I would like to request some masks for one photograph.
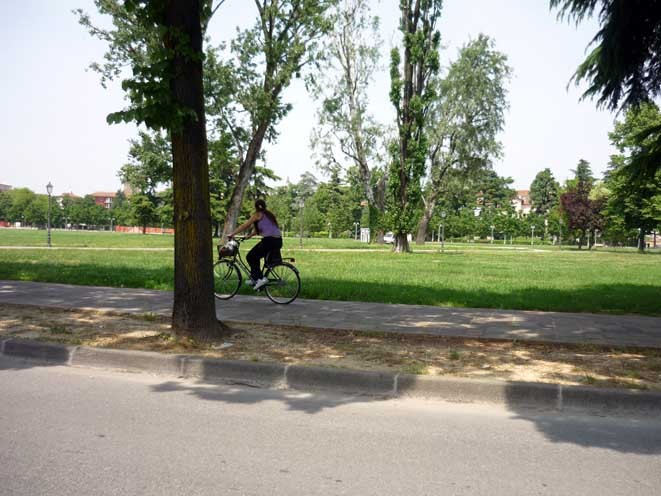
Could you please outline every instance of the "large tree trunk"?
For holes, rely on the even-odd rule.
[[[418,225],[418,228],[416,238],[416,244],[420,245],[424,245],[426,240],[426,235],[428,231],[428,227],[433,213],[433,206],[426,205],[423,211],[423,214]]]
[[[379,224],[385,212],[386,184],[386,175],[384,174],[379,180],[376,185],[375,200],[375,207],[379,214]],[[384,244],[384,240],[385,232],[383,228],[379,225],[377,228],[375,237],[373,239],[379,244]]]
[[[639,232],[638,239],[637,248],[640,253],[644,253],[646,245],[645,244],[645,231],[641,228]]]
[[[221,242],[224,242],[228,234],[236,227],[243,201],[244,194],[247,187],[254,172],[257,159],[261,150],[262,145],[268,126],[268,121],[262,121],[253,136],[247,150],[246,155],[240,167],[238,179],[233,191],[223,229]]]
[[[407,238],[407,234],[403,233],[398,233],[395,235],[395,239],[392,251],[396,253],[405,253],[412,252]]]
[[[197,118],[188,118],[179,129],[172,130],[174,219],[175,224],[173,329],[176,333],[192,335],[199,339],[219,337],[222,328],[216,316],[213,288],[211,224],[207,151],[202,75],[202,39],[199,0],[170,0],[166,7],[166,26],[175,30],[176,36],[166,34],[165,43],[168,48],[176,47],[178,35],[183,37],[196,57],[186,54],[179,46],[172,62],[172,69],[176,75],[171,82],[172,96],[178,104],[194,110]]]

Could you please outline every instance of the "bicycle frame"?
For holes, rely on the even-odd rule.
[[[236,254],[230,257],[220,257],[219,255],[219,260],[231,260],[241,271],[243,275],[249,279],[251,271],[249,266],[243,259],[241,255],[240,247],[242,242],[249,238],[241,237],[234,237],[234,239],[239,245]],[[266,261],[268,259],[271,252],[268,252],[264,259],[261,263],[261,267],[262,273],[266,269],[276,264],[267,264]],[[296,258],[284,258],[284,257],[280,259],[287,262],[294,263]]]
[[[267,277],[267,282],[258,288],[260,292],[264,289],[268,298],[276,304],[288,304],[295,300],[300,291],[301,283],[298,270],[293,264],[295,258],[279,258],[275,261],[270,260],[271,252],[267,252],[263,264],[260,263],[264,276]],[[219,282],[219,293],[214,289],[214,294],[218,299],[225,300],[232,298],[240,288],[242,279],[250,279],[250,268],[241,255],[240,245],[246,238],[235,238],[238,245],[234,255],[221,256],[219,251],[219,259],[214,264],[214,280]],[[225,270],[220,273],[216,272],[215,266],[225,266],[230,267],[229,271]],[[226,287],[224,282],[236,280],[236,284],[232,282]],[[231,276],[234,271],[235,277]],[[216,288],[216,281],[213,286]],[[219,278],[215,279],[217,274]]]

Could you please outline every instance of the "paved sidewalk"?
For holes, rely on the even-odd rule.
[[[492,339],[502,339],[556,343],[583,343],[616,346],[631,346],[661,348],[661,318],[629,315],[617,316],[593,314],[458,308],[300,299],[289,305],[283,306],[273,304],[264,296],[238,296],[228,301],[217,301],[216,307],[219,316],[223,321],[233,322],[301,326],[310,328],[392,332],[409,334]],[[149,313],[171,315],[172,292],[140,289],[127,289],[13,281],[0,281],[0,303],[25,304],[59,308],[109,310],[140,314]]]

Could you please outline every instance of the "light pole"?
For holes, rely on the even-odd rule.
[[[304,227],[303,218],[304,200],[300,198],[299,203],[300,227],[300,230],[299,245],[302,249],[303,246],[303,233]]]
[[[535,227],[533,224],[531,227],[531,246],[535,245],[534,244],[534,233]]]
[[[113,223],[115,219],[111,217],[110,220],[110,232],[113,232]]]
[[[491,244],[493,244],[494,238],[494,230],[495,226],[493,225],[490,226],[491,230]]]
[[[355,222],[353,223],[354,227],[354,231],[355,231],[354,235],[354,239],[357,240],[358,240],[358,227],[360,224],[359,222]]]
[[[562,219],[559,219],[558,228],[559,226],[559,248],[561,251],[562,247]]]
[[[47,191],[48,195],[48,203],[47,226],[47,244],[50,249],[51,245],[51,195],[53,190],[53,186],[50,181],[46,186]]]
[[[440,236],[441,242],[441,251],[444,252],[444,220],[446,216],[446,212],[442,210],[441,215],[442,220],[441,227],[441,238]]]

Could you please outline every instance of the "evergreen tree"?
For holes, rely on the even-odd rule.
[[[558,203],[559,185],[549,168],[546,168],[537,174],[530,187],[530,195],[533,208],[536,213],[542,215],[547,215]]]

